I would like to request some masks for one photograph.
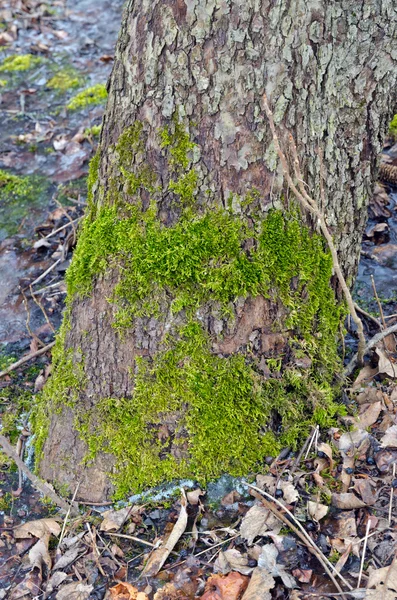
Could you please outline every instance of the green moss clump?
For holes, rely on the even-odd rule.
[[[99,451],[108,451],[117,458],[115,482],[117,490],[116,498],[121,498],[132,490],[140,490],[149,484],[155,485],[163,481],[193,476],[203,483],[226,472],[237,477],[247,473],[261,463],[268,454],[273,455],[286,446],[296,448],[297,441],[305,435],[314,421],[328,427],[337,412],[342,412],[342,407],[334,402],[330,384],[317,385],[297,371],[287,371],[283,378],[264,381],[243,355],[238,354],[223,358],[212,353],[209,339],[198,322],[190,321],[180,332],[178,339],[170,341],[170,348],[157,354],[153,362],[146,359],[139,359],[133,398],[113,398],[101,400],[92,415],[87,415],[80,428],[81,433],[88,443],[91,458]],[[172,437],[173,443],[182,449],[189,448],[185,458],[177,461],[169,452],[169,437],[162,441],[156,434],[166,415],[174,414],[176,427]],[[276,410],[283,424],[276,435],[267,425]],[[101,415],[101,426],[97,427],[97,415]]]
[[[99,137],[102,127],[102,125],[93,125],[92,127],[88,128],[85,129],[84,134],[85,136],[90,137]]]
[[[64,93],[71,89],[81,86],[81,79],[78,75],[74,70],[66,69],[61,70],[48,80],[46,84],[48,88],[59,91]]]
[[[25,55],[13,55],[5,58],[0,66],[0,72],[11,73],[15,72],[19,72],[29,70],[38,65],[43,61],[40,57],[36,57],[30,54]]]
[[[104,84],[97,84],[80,92],[70,100],[66,107],[70,110],[79,110],[87,107],[87,106],[100,104],[105,102],[107,98],[107,93],[106,88]]]
[[[22,219],[28,215],[32,208],[39,207],[42,202],[42,196],[48,188],[49,182],[39,176],[27,176],[21,177],[4,170],[0,170],[0,239],[15,234],[20,226]]]
[[[396,139],[397,139],[397,115],[396,113],[390,123],[389,128],[389,134]]]

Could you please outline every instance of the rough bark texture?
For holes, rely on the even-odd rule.
[[[281,207],[283,180],[262,106],[263,92],[268,96],[286,148],[288,144],[287,130],[295,137],[308,187],[318,199],[321,149],[323,156],[327,222],[335,238],[343,270],[350,283],[355,277],[369,194],[375,177],[377,157],[396,101],[397,57],[396,31],[397,13],[392,1],[262,0],[130,0],[126,6],[109,88],[109,97],[100,146],[99,178],[93,187],[93,204],[97,209],[123,199],[128,205],[138,193],[144,210],[155,198],[158,218],[165,228],[175,226],[182,212],[176,194],[169,190],[174,174],[161,147],[159,132],[164,126],[174,128],[175,114],[197,146],[188,149],[189,165],[196,174],[194,198],[197,213],[231,205],[235,215],[241,214],[248,222],[273,207]],[[74,413],[95,406],[102,398],[132,398],[134,390],[135,357],[153,357],[160,349],[166,332],[185,319],[183,314],[170,316],[171,297],[161,297],[161,316],[154,314],[135,318],[122,336],[112,326],[116,307],[108,300],[120,275],[114,264],[94,279],[91,294],[80,297],[78,291],[71,301],[70,329],[65,336],[65,349],[84,356],[84,381]],[[266,359],[284,352],[290,333],[283,324],[286,311],[281,302],[261,296],[237,299],[233,305],[234,321],[218,315],[217,307],[208,302],[199,310],[203,329],[210,334],[212,352],[222,356],[246,351],[249,344],[258,358],[258,373],[267,376]],[[51,421],[40,468],[43,478],[70,484],[71,489],[80,480],[79,497],[93,501],[103,500],[113,489],[106,474],[115,469],[112,454],[98,452],[89,466],[81,463],[87,448],[76,433],[72,407],[50,414]],[[178,414],[163,415],[164,437],[172,440],[166,450],[173,455],[188,456],[175,426]],[[122,134],[137,121],[141,124],[143,145],[136,145],[132,154],[125,159],[117,145]],[[119,173],[126,169],[138,179],[147,168],[153,180],[150,185],[138,184],[132,193]],[[254,190],[256,194],[255,211],[240,201]]]

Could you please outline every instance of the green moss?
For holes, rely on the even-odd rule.
[[[7,84],[7,80],[1,79],[0,80],[0,87],[5,87]]]
[[[27,176],[21,177],[0,169],[0,239],[15,234],[19,229],[22,219],[28,215],[32,208],[39,207],[42,202],[42,196],[48,188],[49,184],[44,178],[37,176]]]
[[[393,137],[397,139],[397,115],[396,113],[390,123],[389,128],[389,134]]]
[[[11,73],[15,72],[19,72],[29,70],[38,65],[43,61],[40,57],[36,57],[30,54],[25,55],[13,55],[5,58],[0,66],[0,72]]]
[[[102,125],[93,125],[92,127],[88,128],[85,129],[84,134],[85,136],[90,137],[99,137],[102,127]]]
[[[69,90],[80,86],[82,79],[76,71],[71,69],[64,69],[61,70],[48,80],[46,84],[48,88],[59,91],[64,93]]]
[[[174,120],[170,128],[161,132],[161,143],[169,165],[168,187],[159,191],[153,173],[143,160],[145,141],[142,124],[136,123],[123,133],[114,149],[118,164],[109,177],[109,195],[106,202],[93,205],[93,192],[97,183],[99,155],[91,162],[89,181],[89,210],[83,224],[71,266],[66,274],[69,307],[75,298],[89,295],[95,278],[110,271],[118,275],[111,301],[117,308],[114,325],[122,332],[133,325],[137,316],[161,318],[162,307],[170,305],[180,325],[171,330],[158,353],[150,359],[138,358],[134,367],[134,394],[132,398],[104,398],[90,411],[79,411],[75,425],[88,444],[90,457],[103,450],[114,454],[117,464],[115,479],[118,496],[171,478],[192,476],[203,481],[226,472],[239,476],[257,467],[267,454],[275,454],[282,446],[296,447],[313,422],[328,428],[337,413],[344,409],[335,402],[336,390],[331,386],[334,373],[340,368],[336,340],[344,310],[336,301],[331,285],[332,260],[323,239],[303,225],[298,209],[272,210],[266,214],[256,209],[259,195],[257,191],[237,200],[244,211],[237,215],[217,204],[212,200],[195,204],[198,193],[198,177],[190,159],[196,146],[179,123]],[[259,373],[258,360],[249,343],[243,354],[220,356],[212,352],[212,340],[197,318],[198,310],[215,305],[225,316],[234,314],[233,303],[240,299],[259,295],[281,302],[286,310],[286,318],[277,328],[288,332],[290,355],[311,357],[312,367],[302,372],[288,365],[288,357],[276,357],[267,363],[272,372],[268,380]],[[52,395],[68,405],[82,385],[82,378],[64,383],[65,373],[75,378],[75,361],[70,357],[66,365],[56,364]],[[176,460],[169,451],[170,440],[162,441],[157,434],[166,414],[175,416],[175,430],[172,435],[173,444],[180,447],[183,458]],[[173,196],[177,217],[166,227],[159,219],[157,201],[165,192]],[[274,418],[278,424],[277,435],[269,424]],[[146,191],[146,203],[141,200],[141,191]]]
[[[107,98],[107,93],[106,88],[104,84],[97,84],[80,92],[70,100],[66,107],[70,110],[79,110],[87,107],[87,106],[100,104],[105,102]]]
[[[79,431],[88,442],[91,456],[105,449],[117,458],[115,482],[118,497],[123,497],[132,489],[136,490],[168,480],[193,476],[203,483],[226,472],[237,477],[257,468],[267,455],[273,455],[286,446],[294,447],[317,418],[312,416],[320,406],[327,415],[325,426],[332,424],[332,417],[342,408],[333,401],[329,384],[319,385],[295,371],[287,371],[283,379],[263,381],[252,364],[239,354],[224,358],[212,354],[209,339],[198,322],[191,321],[182,330],[177,339],[170,341],[170,348],[157,354],[153,362],[146,359],[139,360],[133,399],[110,398],[101,401],[92,415],[87,415]],[[168,453],[170,440],[161,441],[156,434],[166,415],[174,414],[177,425],[172,438],[175,445],[188,446],[188,460],[177,460]],[[278,414],[283,423],[277,435],[267,427],[273,412]],[[100,429],[96,424],[99,413],[102,419]]]

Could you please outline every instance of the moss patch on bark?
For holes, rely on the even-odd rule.
[[[89,447],[89,459],[99,451],[109,452],[116,457],[116,472],[113,476],[118,496],[177,477],[193,476],[204,482],[223,473],[243,475],[285,446],[295,447],[314,422],[329,427],[336,413],[344,410],[336,401],[332,380],[340,365],[337,349],[337,335],[345,308],[336,301],[331,285],[332,260],[321,236],[310,231],[303,223],[296,207],[287,211],[273,210],[265,214],[259,210],[258,192],[254,190],[245,198],[231,198],[229,208],[195,202],[198,195],[198,176],[191,162],[196,146],[177,120],[160,134],[160,143],[168,158],[170,176],[167,191],[174,195],[178,215],[172,224],[164,225],[159,218],[157,196],[165,193],[156,187],[156,178],[144,161],[130,162],[144,153],[142,125],[137,123],[124,132],[113,151],[118,158],[118,175],[110,178],[110,194],[100,206],[92,203],[100,158],[94,158],[89,178],[89,208],[67,278],[69,307],[76,299],[89,295],[96,278],[110,271],[118,273],[118,282],[109,301],[118,306],[114,325],[122,332],[132,327],[137,316],[161,318],[162,308],[167,301],[179,325],[171,328],[157,354],[148,358],[139,358],[131,368],[135,383],[133,398],[102,398],[93,409],[79,410],[74,424]],[[233,319],[233,304],[239,299],[259,296],[281,302],[287,313],[283,326],[289,333],[289,347],[295,357],[310,357],[310,367],[303,371],[291,366],[279,373],[283,359],[268,361],[271,376],[263,377],[256,357],[249,344],[239,353],[223,356],[214,352],[211,337],[198,316],[203,307],[216,305],[225,318]],[[82,387],[83,376],[76,377],[76,358],[62,356],[63,342],[59,342],[50,397],[46,389],[44,398],[58,397],[57,408],[74,400]],[[161,436],[158,429],[171,416],[172,434]],[[278,431],[269,425],[275,415],[278,423]],[[236,201],[245,211],[234,212]],[[181,452],[170,452],[170,443]]]

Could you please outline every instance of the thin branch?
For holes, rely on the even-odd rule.
[[[69,512],[74,516],[80,515],[77,509],[66,501],[58,496],[52,488],[46,482],[42,481],[34,474],[30,470],[18,455],[6,437],[0,434],[0,444],[7,456],[14,461],[19,469],[25,473],[36,489],[40,491],[44,495],[49,497],[53,503],[66,512],[71,511]]]
[[[0,372],[0,378],[15,370],[20,366],[29,361],[45,353],[51,349],[55,345],[55,341],[42,348],[35,352],[29,354],[23,357],[19,360],[12,364],[4,370]]]
[[[291,144],[293,154],[295,154],[294,159],[294,167],[300,189],[297,188],[292,178],[287,160],[285,155],[281,148],[272,113],[265,93],[263,96],[264,109],[268,118],[275,148],[281,162],[284,176],[289,187],[302,206],[306,210],[315,217],[328,245],[332,258],[334,271],[337,277],[347,303],[352,318],[356,325],[359,340],[357,361],[361,364],[363,364],[365,341],[364,331],[362,322],[356,311],[352,297],[341,269],[333,239],[328,229],[325,218],[314,199],[308,195],[304,187],[300,171],[295,144]]]
[[[366,345],[364,349],[364,355],[386,337],[391,334],[397,332],[397,323],[388,328],[381,331],[372,338]],[[353,371],[358,363],[358,354],[355,354],[351,360],[346,367],[344,373],[345,376],[349,376]]]
[[[354,303],[355,307],[357,312],[359,312],[374,323],[376,324],[379,329],[382,329],[382,325],[379,320],[368,312],[363,309],[356,303]]]
[[[57,259],[51,266],[36,279],[32,282],[31,282],[30,286],[34,286],[35,285],[41,281],[61,262],[61,259]]]

